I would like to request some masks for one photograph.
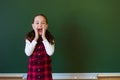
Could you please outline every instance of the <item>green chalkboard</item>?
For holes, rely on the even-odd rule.
[[[52,57],[52,63],[53,73],[79,73],[86,72],[84,73],[91,72],[120,72],[120,4],[120,0],[1,0],[0,3],[0,73],[26,73],[27,71],[27,65],[28,57],[25,55],[24,50],[25,44],[24,40],[26,33],[32,29],[31,24],[34,15],[39,13],[43,13],[44,14],[48,17],[49,27],[49,31],[54,35],[55,39],[55,52],[53,56]]]

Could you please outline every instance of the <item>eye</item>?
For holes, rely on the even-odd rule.
[[[41,23],[44,24],[46,23]]]
[[[44,22],[42,22],[42,24],[47,24]]]
[[[35,24],[40,24],[38,22]]]

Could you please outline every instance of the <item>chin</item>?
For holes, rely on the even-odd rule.
[[[39,34],[40,37],[42,34]]]
[[[39,33],[40,37],[42,34],[43,33]]]

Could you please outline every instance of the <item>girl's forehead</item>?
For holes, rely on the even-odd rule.
[[[34,22],[46,22],[46,19],[42,16],[37,16],[34,18]]]
[[[42,16],[37,16],[33,19],[37,20],[36,19],[40,20],[44,20],[46,19]]]

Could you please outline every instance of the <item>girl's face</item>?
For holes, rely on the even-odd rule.
[[[47,25],[46,20],[43,16],[36,16],[34,19],[34,21],[32,25],[34,28],[35,29],[37,30],[39,35],[41,35],[43,31],[46,31],[48,27],[48,23]]]

